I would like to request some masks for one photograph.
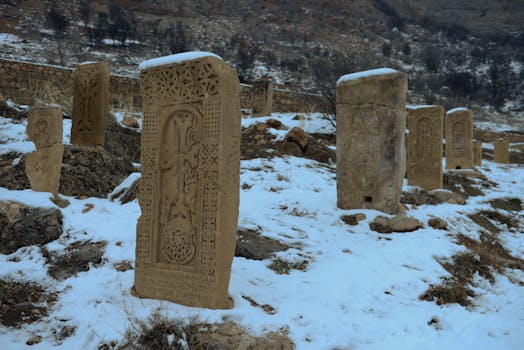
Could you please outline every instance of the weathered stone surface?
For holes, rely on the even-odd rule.
[[[165,299],[186,305],[213,308],[230,308],[232,304],[228,292],[231,265],[234,253],[239,201],[240,141],[240,110],[238,77],[232,68],[215,56],[201,56],[196,58],[175,63],[149,67],[141,71],[140,78],[144,114],[142,138],[141,169],[142,174],[139,195],[139,202],[142,212],[137,227],[137,242],[134,292],[141,297]]]
[[[372,70],[342,77],[337,85],[337,145],[336,149],[337,167],[337,203],[341,209],[355,209],[360,208],[375,209],[390,213],[398,213],[402,182],[405,172],[405,160],[404,133],[406,125],[406,103],[407,79],[404,73],[392,70]]]
[[[493,142],[494,150],[494,161],[497,163],[501,163],[505,164],[509,163],[509,144],[508,139],[505,138],[501,139],[497,139],[497,140]]]
[[[302,129],[298,127],[294,127],[285,135],[284,140],[289,142],[293,142],[300,146],[301,149],[303,150],[307,147],[308,143],[308,136],[306,132]]]
[[[477,140],[473,140],[473,165],[476,166],[481,166],[482,164],[482,152],[483,154],[482,147],[482,142]]]
[[[406,144],[407,173],[408,185],[418,186],[428,190],[442,188],[443,184],[442,165],[442,154],[443,120],[444,108],[441,106],[412,106],[407,109],[407,127],[409,131]]]
[[[392,219],[382,216],[377,216],[374,221],[369,224],[371,230],[381,233],[404,232],[411,232],[423,227],[423,225],[420,221],[416,219],[411,217],[407,217],[403,214],[395,215]]]
[[[10,254],[22,247],[34,245],[43,245],[57,239],[63,233],[62,222],[62,214],[59,209],[53,208],[49,208],[29,207],[21,203],[12,201],[0,201],[0,254]]]
[[[255,260],[262,260],[271,258],[276,252],[288,250],[289,246],[278,241],[263,236],[258,232],[251,230],[245,230],[243,231],[238,231],[237,236],[235,252],[235,256]]]
[[[446,157],[446,169],[469,169],[473,168],[473,144],[472,140],[473,136],[473,116],[471,110],[463,108],[457,108],[447,112],[445,119],[445,135],[446,145],[445,149]]]
[[[253,116],[269,116],[272,114],[273,102],[273,84],[271,80],[265,79],[266,80],[256,81],[252,85],[252,96],[253,112]]]
[[[61,171],[59,193],[67,196],[84,197],[95,197],[104,198],[131,173],[135,171],[133,164],[127,158],[117,157],[103,150],[94,148],[86,148],[69,145],[65,145],[64,149],[63,162]],[[15,165],[0,169],[0,186],[12,190],[19,190],[31,188],[30,184],[25,172],[25,168],[26,156],[22,156],[19,162]]]
[[[64,150],[64,146],[61,144],[55,144],[50,147],[39,149],[27,155],[25,161],[25,171],[29,180],[32,190],[40,192],[50,192],[54,194],[58,194]]]
[[[63,136],[63,127],[62,112],[60,108],[56,107],[32,107],[28,114],[28,123],[26,129],[29,139],[35,143],[37,150],[44,148],[50,147],[56,144],[61,144]]]
[[[141,134],[135,130],[121,126],[117,121],[113,113],[109,112],[107,116],[105,132],[105,136],[104,149],[108,152],[113,154],[117,157],[124,157],[136,163],[140,163]]]
[[[359,214],[347,215],[343,215],[341,216],[341,220],[348,224],[352,226],[357,226],[360,221],[365,220],[366,216],[362,213],[357,213]]]
[[[303,157],[303,152],[299,145],[297,143],[289,141],[285,141],[279,144],[278,148],[279,152],[283,154],[288,155],[299,157]]]
[[[60,208],[65,208],[69,206],[70,205],[70,201],[68,199],[60,197],[61,196],[56,195],[51,197],[48,199]]]
[[[124,116],[123,121],[122,119],[122,124],[127,127],[134,128],[136,128],[135,129],[139,127],[138,119],[133,116]]]
[[[266,125],[271,128],[273,128],[279,130],[287,130],[288,127],[282,124],[282,122],[276,119],[271,119],[273,118],[266,120]]]
[[[446,230],[447,229],[447,225],[446,221],[440,218],[436,217],[435,217],[428,220],[428,225],[433,228],[442,230]]]
[[[402,193],[401,203],[406,204],[417,205],[415,206],[424,205],[434,205],[443,203],[454,204],[459,204],[463,205],[466,204],[464,197],[457,193],[447,190],[442,189],[438,189],[431,191],[427,191],[421,188],[415,188],[409,190]]]
[[[456,204],[465,205],[466,203],[465,199],[460,194],[447,190],[435,190],[430,193],[436,198],[436,199],[442,203]]]
[[[109,80],[110,74],[108,64],[101,62],[91,63],[80,64],[73,73],[74,85],[74,93],[72,117],[71,143],[75,145],[84,146],[103,146],[105,133],[106,117],[109,110]]]

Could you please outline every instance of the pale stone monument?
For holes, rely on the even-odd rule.
[[[234,254],[239,202],[240,140],[241,122],[239,92],[240,86],[236,72],[215,54],[203,52],[188,52],[180,54],[152,59],[141,64],[140,83],[143,102],[143,124],[141,158],[142,175],[138,199],[142,213],[137,226],[136,262],[134,292],[141,297],[164,299],[190,306],[213,308],[232,308],[232,302],[228,295],[231,264]]]
[[[36,145],[36,151],[26,156],[25,165],[25,170],[31,186],[34,191],[45,192],[58,193],[63,154],[64,148],[62,143],[63,129],[62,112],[59,107],[35,107],[30,110],[28,114],[28,123],[26,130],[29,137]]]
[[[472,140],[473,136],[473,118],[471,110],[464,108],[456,108],[446,112],[445,123],[445,135],[446,145],[445,149],[446,159],[446,169],[473,169],[473,144]]]
[[[473,140],[473,165],[476,166],[481,166],[482,164],[482,142],[478,140]]]
[[[272,113],[273,87],[273,82],[269,79],[264,79],[253,83],[252,88],[253,116],[270,116]]]
[[[73,73],[74,83],[74,93],[72,117],[71,143],[80,146],[103,146],[104,142],[105,129],[107,116],[109,109],[109,83],[110,73],[108,65],[102,62],[86,62],[79,65]]]
[[[493,142],[494,148],[494,161],[498,163],[502,163],[506,164],[509,163],[509,143],[508,139],[504,138],[500,138],[502,139],[498,139]]]
[[[407,171],[408,185],[419,186],[427,190],[442,188],[443,184],[442,165],[442,150],[443,124],[444,106],[430,105],[428,106],[407,106],[407,127],[409,132],[407,139]]]
[[[336,151],[337,165],[337,205],[343,209],[354,209],[358,208],[375,209],[390,213],[399,212],[402,181],[405,173],[405,150],[404,141],[406,122],[406,106],[407,79],[406,74],[392,69],[384,68],[345,75],[338,80],[336,89],[337,99],[337,147]]]

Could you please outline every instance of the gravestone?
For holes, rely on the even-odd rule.
[[[239,204],[240,138],[240,118],[239,81],[235,71],[215,54],[201,52],[189,52],[145,61],[141,64],[140,83],[143,102],[143,124],[141,158],[142,175],[138,198],[142,213],[137,226],[136,264],[134,291],[138,296],[159,299],[164,299],[190,306],[213,308],[229,308],[233,306],[228,294],[231,265],[234,253]]]
[[[473,140],[473,165],[476,166],[481,166],[482,164],[482,142],[478,140]]]
[[[473,134],[473,119],[471,110],[464,108],[456,108],[446,112],[445,123],[445,135],[446,145],[445,149],[446,157],[446,169],[469,169],[473,168],[473,144],[472,140]]]
[[[405,73],[390,69],[384,68],[374,70],[350,74],[341,77],[337,83],[337,147],[336,151],[337,165],[337,205],[343,209],[354,209],[358,208],[375,209],[390,213],[398,213],[402,182],[405,171],[405,155],[404,136],[406,124],[406,103],[407,81]]]
[[[62,143],[63,131],[62,110],[57,107],[35,107],[30,110],[28,114],[28,122],[26,130],[29,137],[36,145],[36,151],[26,156],[25,167],[26,174],[29,180],[31,187],[34,191],[45,192],[58,193],[63,154],[64,148]]]
[[[273,82],[269,79],[263,79],[265,80],[255,81],[252,86],[252,94],[253,112],[253,116],[270,116],[272,113],[273,87]]]
[[[408,185],[418,186],[428,190],[442,188],[443,184],[442,165],[442,147],[444,106],[430,105],[432,106],[408,106],[407,111],[407,127],[409,131],[406,150],[407,154],[407,171]]]
[[[79,65],[73,73],[74,85],[74,93],[72,117],[71,143],[80,146],[103,146],[106,120],[109,109],[109,82],[110,74],[108,64],[101,62],[87,62]]]
[[[502,139],[498,139],[493,142],[494,148],[494,161],[497,163],[501,163],[505,164],[509,163],[509,143],[507,139],[505,138],[500,138]]]

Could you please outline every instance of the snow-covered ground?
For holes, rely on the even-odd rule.
[[[211,310],[187,307],[164,301],[141,299],[132,296],[133,270],[118,273],[113,265],[126,260],[134,262],[135,248],[135,225],[141,211],[136,201],[123,205],[105,199],[93,198],[79,200],[67,196],[71,204],[63,210],[65,235],[45,247],[50,251],[63,251],[71,242],[108,240],[103,265],[59,282],[48,276],[44,258],[38,247],[22,248],[10,255],[0,255],[0,278],[21,281],[34,281],[60,294],[49,315],[38,322],[15,329],[0,327],[0,348],[12,350],[29,348],[24,343],[36,333],[42,337],[42,343],[32,345],[30,349],[96,349],[101,342],[120,341],[135,318],[144,320],[157,308],[169,317],[186,320],[194,318],[207,322],[233,320],[257,334],[286,328],[297,349],[522,349],[524,345],[524,274],[518,270],[509,270],[497,275],[494,285],[480,277],[475,278],[473,287],[478,296],[468,308],[455,304],[440,306],[433,302],[419,300],[419,296],[432,284],[437,284],[448,274],[435,258],[448,257],[466,248],[454,243],[458,233],[478,240],[480,228],[465,216],[490,206],[486,200],[503,197],[524,198],[524,168],[519,165],[501,165],[485,160],[479,170],[499,186],[485,191],[485,196],[471,197],[466,206],[447,204],[410,208],[407,213],[423,222],[425,227],[414,232],[384,235],[370,230],[369,224],[380,212],[372,210],[339,210],[336,204],[335,168],[301,157],[243,160],[241,166],[241,184],[248,184],[240,192],[239,227],[260,230],[263,235],[293,246],[276,256],[289,261],[310,261],[305,271],[291,270],[289,274],[277,274],[267,267],[271,260],[257,261],[234,257],[229,291],[235,306],[229,310]],[[25,153],[31,151],[24,133],[25,124],[10,124],[2,118],[0,127],[1,153],[14,149]],[[273,118],[281,120],[288,127],[301,126],[312,132],[331,132],[333,128],[317,114],[305,115],[305,121],[292,120],[296,114],[273,114]],[[31,205],[55,207],[49,200],[50,194],[30,191],[10,191],[0,187],[0,200],[15,200]],[[524,258],[524,242],[522,234],[505,230],[498,236],[503,244],[515,257]],[[74,335],[58,344],[50,331],[66,325],[77,327]],[[366,219],[355,226],[349,226],[340,219],[341,214],[365,213]],[[436,230],[425,224],[435,215],[449,222],[449,231]],[[275,314],[268,314],[241,297],[248,296],[260,304],[269,304],[276,310]],[[243,118],[243,126],[267,119],[263,118]],[[87,203],[94,205],[92,210],[82,213]],[[430,324],[435,319],[439,327]],[[64,133],[71,127],[65,124]]]

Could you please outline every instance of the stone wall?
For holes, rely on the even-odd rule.
[[[56,66],[0,59],[0,92],[5,98],[9,98],[20,104],[34,105],[36,100],[60,104],[67,107],[72,106],[73,86],[72,73],[74,69]],[[137,78],[120,75],[111,75],[110,82],[110,104],[115,108],[128,109],[132,106],[135,111],[141,109],[139,82]],[[273,111],[280,112],[309,112],[318,111],[318,106],[322,96],[283,89],[275,88],[273,95]],[[252,86],[247,84],[240,84],[240,101],[242,109],[252,109]]]

